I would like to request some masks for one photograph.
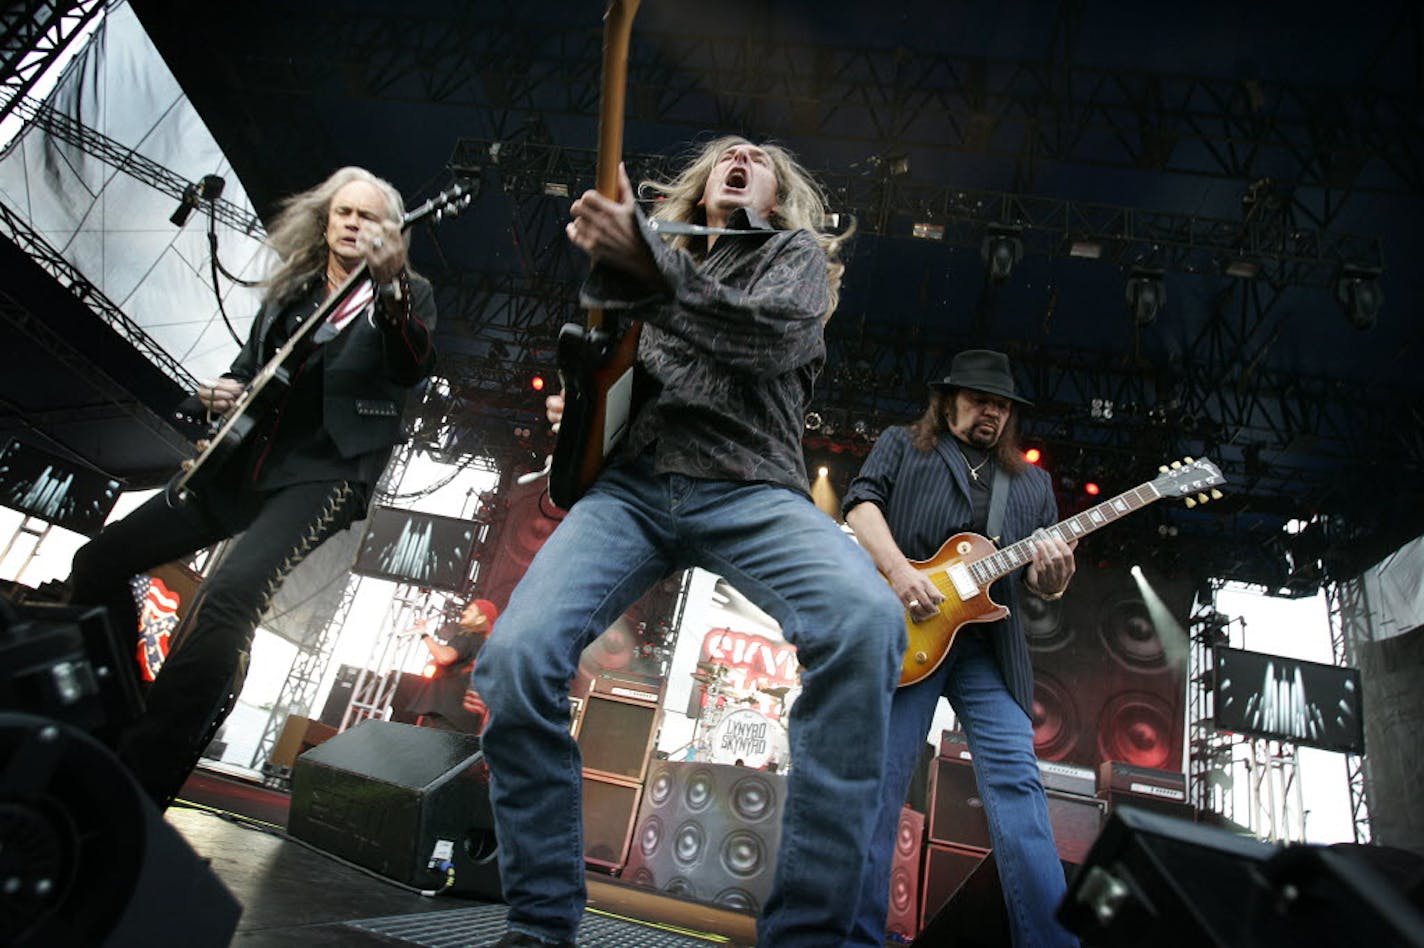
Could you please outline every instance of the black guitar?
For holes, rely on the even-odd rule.
[[[633,414],[633,384],[640,324],[634,320],[624,327],[614,326],[600,309],[587,312],[587,328],[570,323],[562,328],[557,349],[558,368],[566,404],[549,467],[547,493],[554,504],[567,510],[591,485],[626,433]],[[628,46],[638,0],[611,0],[605,16],[599,134],[595,187],[600,194],[616,198],[618,191],[618,170],[622,149]]]
[[[337,290],[303,322],[285,343],[255,375],[226,414],[219,419],[205,439],[206,445],[196,457],[172,477],[164,490],[169,505],[181,505],[203,489],[223,466],[250,438],[262,419],[281,401],[290,384],[288,365],[290,358],[369,277],[367,264],[363,260]],[[437,221],[458,215],[474,197],[474,187],[457,183],[403,216],[402,230],[429,217]]]

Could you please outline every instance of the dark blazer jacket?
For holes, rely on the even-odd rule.
[[[913,561],[929,559],[950,536],[973,529],[967,462],[951,435],[943,435],[930,453],[915,450],[906,427],[892,427],[881,434],[842,502],[845,512],[860,503],[871,502],[880,507],[900,550]],[[997,662],[1009,691],[1032,718],[1033,696],[1033,671],[1027,640],[1018,616],[1023,569],[999,581],[992,590],[992,597],[1010,610],[1010,616],[1001,624],[987,626]],[[1053,525],[1057,520],[1057,510],[1050,477],[1044,470],[1032,466],[1015,476],[997,470],[996,478],[1010,477],[1002,531],[995,541],[1000,548],[1026,537],[1036,529]]]
[[[371,316],[370,307],[351,321],[338,336],[319,347],[308,359],[318,361],[323,373],[322,427],[328,432],[342,457],[353,458],[395,445],[402,439],[401,414],[407,390],[430,374],[436,360],[433,333],[436,317],[433,289],[427,280],[415,277],[410,280],[411,316],[400,329],[386,328]],[[267,301],[258,312],[246,342],[227,373],[229,377],[249,382],[263,364],[264,341],[279,321],[295,310],[304,319],[323,301],[322,287],[316,286],[283,307]]]

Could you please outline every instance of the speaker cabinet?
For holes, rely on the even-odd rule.
[[[926,848],[921,899],[920,930],[924,929],[961,886],[989,855],[987,850],[969,847],[947,846],[931,842]],[[916,940],[916,944],[922,942],[921,938]]]
[[[658,727],[660,708],[656,703],[641,700],[620,698],[591,693],[586,700],[576,725],[575,736],[580,748],[584,775],[612,781],[641,782],[645,775]]]
[[[1101,799],[1046,790],[1050,822],[1060,860],[1074,865],[1081,864],[1100,832],[1106,818],[1106,805]]]
[[[1030,645],[1035,675],[1034,711],[1035,751],[1040,759],[1094,767],[1102,760],[1122,760],[1143,767],[1163,767],[1182,759],[1185,686],[1181,663],[1168,663],[1162,637],[1180,633],[1158,628],[1136,584],[1123,566],[1100,567],[1081,561],[1070,593],[1061,600],[1047,603],[1029,596],[1021,602],[1021,616]],[[1145,566],[1148,582],[1172,617],[1186,627],[1193,591],[1189,578],[1164,576]]]
[[[492,814],[488,796],[488,773],[477,736],[375,720],[367,720],[298,757],[293,772],[289,832],[312,845],[408,885],[424,889],[445,887],[448,867],[454,870],[453,892],[489,899],[501,898]]]
[[[622,869],[627,860],[634,819],[637,814],[642,790],[640,782],[614,781],[585,774],[582,783],[582,805],[584,836],[584,855],[586,863],[615,873]]]
[[[903,807],[899,818],[891,871],[888,910],[886,927],[888,933],[906,940],[913,939],[919,930],[920,878],[921,851],[925,832],[925,815],[908,807]]]
[[[985,851],[991,848],[988,823],[974,777],[972,765],[967,759],[939,757],[935,761],[931,777],[931,799],[928,817],[928,839],[940,845]],[[1050,821],[1060,858],[1071,863],[1080,863],[1097,835],[1104,820],[1105,804],[1101,799],[1051,790],[1045,790]]]
[[[991,848],[988,827],[972,766],[966,759],[938,757],[933,764],[930,783],[930,805],[928,815],[928,837],[931,842],[949,846],[965,847],[985,851]]]
[[[650,771],[623,880],[750,914],[759,914],[770,892],[781,838],[781,810],[786,794],[786,776],[729,765],[656,761]]]

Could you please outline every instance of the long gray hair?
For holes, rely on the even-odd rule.
[[[286,199],[268,234],[267,242],[283,262],[263,283],[267,288],[264,299],[281,303],[287,300],[324,269],[328,253],[326,234],[331,201],[341,188],[354,181],[364,181],[376,187],[386,198],[387,218],[399,225],[405,214],[403,198],[392,184],[360,167],[348,166],[339,169],[317,186]]]

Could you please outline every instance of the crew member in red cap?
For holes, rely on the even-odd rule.
[[[422,631],[421,640],[430,653],[431,661],[425,670],[426,685],[418,693],[409,710],[419,714],[419,725],[476,734],[483,729],[485,713],[483,703],[469,687],[475,660],[498,616],[498,611],[491,601],[477,598],[466,605],[458,621],[446,624],[435,634]]]

